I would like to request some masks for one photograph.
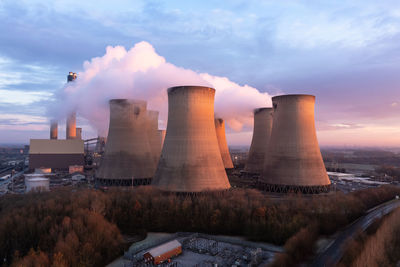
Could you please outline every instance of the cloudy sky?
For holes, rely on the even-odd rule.
[[[316,95],[316,122],[320,145],[375,146],[400,146],[400,2],[396,0],[289,1],[254,1],[250,0],[214,1],[148,1],[100,0],[92,1],[0,0],[0,143],[28,143],[30,138],[48,138],[48,103],[54,100],[55,94],[63,87],[69,71],[81,72],[84,68],[82,62],[105,55],[107,46],[123,46],[128,50],[140,41],[146,41],[168,62],[185,69],[227,78],[240,85],[248,85],[271,95],[286,93],[307,93]],[[229,144],[250,145],[251,128],[244,127],[238,132],[228,129]],[[97,134],[83,117],[78,122],[84,126],[85,138]],[[64,132],[60,123],[60,136]]]

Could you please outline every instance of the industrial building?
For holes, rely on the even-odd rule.
[[[182,253],[182,246],[180,242],[176,240],[172,240],[172,241],[160,245],[147,251],[143,256],[146,263],[152,263],[156,265],[160,264],[166,261],[167,261],[173,257],[175,257]]]
[[[77,165],[84,166],[84,141],[76,139],[67,140],[41,139],[30,139],[29,160],[29,169],[47,168],[51,168],[53,170],[68,170],[70,165]]]
[[[254,110],[254,123],[252,140],[247,161],[244,170],[245,172],[253,174],[259,174],[263,171],[265,157],[268,147],[272,130],[273,124],[273,108],[259,108]]]
[[[225,124],[223,119],[221,118],[216,118],[215,121],[215,126],[218,143],[225,169],[231,169],[234,167],[232,161],[227,143],[225,131]]]
[[[151,149],[149,138],[147,133],[148,125],[148,114],[146,108],[147,104],[146,101],[122,99],[113,99],[109,101],[110,109],[110,121],[107,142],[105,146],[105,151],[100,163],[100,166],[96,173],[96,180],[98,184],[108,186],[144,185],[150,183],[156,168],[156,159]]]
[[[330,183],[323,161],[317,139],[314,116],[315,95],[283,95],[272,98],[274,111],[274,121],[270,140],[264,164],[264,169],[260,180],[266,190],[278,192],[298,192],[309,193],[328,192]]]
[[[214,103],[215,89],[206,87],[196,86],[180,86],[168,88],[168,121],[165,140],[155,176],[152,184],[165,191],[182,192],[200,192],[206,190],[222,190],[229,189],[230,185],[226,174],[217,139],[214,121]]]

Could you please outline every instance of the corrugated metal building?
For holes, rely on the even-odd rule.
[[[179,241],[175,240],[174,240],[158,246],[150,250],[143,255],[144,258],[146,263],[152,262],[153,264],[157,265],[167,261],[173,257],[175,257],[182,253],[182,247]]]
[[[79,139],[59,140],[37,139],[30,139],[29,162],[29,169],[43,168],[60,169],[64,169],[68,170],[70,165],[84,165],[84,141]]]

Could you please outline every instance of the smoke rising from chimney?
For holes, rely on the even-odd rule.
[[[120,46],[113,47],[107,46],[105,55],[93,58],[89,61],[85,61],[83,65],[83,71],[78,73],[76,80],[65,85],[62,91],[56,94],[56,101],[49,109],[50,116],[61,119],[71,112],[76,111],[78,115],[88,120],[91,125],[101,134],[106,134],[108,125],[108,100],[116,98],[140,99],[148,101],[148,109],[160,111],[161,126],[166,126],[168,101],[166,88],[183,85],[195,85],[212,87],[216,89],[215,109],[216,116],[223,118],[231,129],[238,131],[245,125],[252,125],[253,108],[271,105],[271,96],[267,93],[261,93],[256,89],[247,85],[241,86],[224,77],[215,76],[205,73],[199,73],[189,69],[185,69],[166,62],[165,58],[157,54],[152,45],[146,42],[139,42],[127,51],[124,47]]]

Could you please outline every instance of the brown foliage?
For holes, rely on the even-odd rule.
[[[177,232],[177,231],[202,232],[213,234],[241,235],[253,240],[271,242],[277,244],[285,244],[286,253],[279,257],[289,264],[299,262],[312,251],[313,244],[318,235],[332,233],[361,215],[369,208],[390,198],[399,193],[399,189],[386,187],[349,194],[321,195],[306,197],[299,195],[294,195],[284,200],[272,200],[261,192],[251,189],[243,189],[220,192],[209,192],[194,196],[163,193],[151,187],[142,187],[134,189],[115,189],[105,192],[90,190],[79,190],[75,192],[60,190],[46,193],[9,196],[0,199],[0,211],[3,216],[0,219],[0,258],[6,258],[7,263],[19,264],[32,258],[42,254],[46,255],[50,265],[57,266],[98,266],[110,261],[122,252],[122,240],[120,232],[128,234],[143,233],[143,229],[150,231]],[[29,252],[31,248],[37,252],[33,254]],[[17,250],[20,256],[13,256]]]

